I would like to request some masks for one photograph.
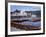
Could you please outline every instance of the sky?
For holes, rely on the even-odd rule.
[[[39,6],[23,6],[11,5],[10,8],[11,12],[13,12],[17,9],[19,10],[23,10],[26,11],[24,10],[29,11],[36,11],[41,10],[41,7]]]

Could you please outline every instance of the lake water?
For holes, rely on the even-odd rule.
[[[40,21],[36,22],[25,21],[27,22],[23,22],[20,24],[27,25],[31,25],[37,27],[41,26],[41,22]],[[15,27],[11,27],[11,31],[26,31],[24,30],[18,29]],[[30,26],[30,28],[31,28],[31,27]]]
[[[41,26],[41,21],[32,22],[32,18],[22,18],[18,20],[26,20],[28,21],[19,22],[19,24],[28,25],[37,26]],[[38,17],[37,16],[37,18],[38,18]]]
[[[19,20],[23,20],[21,19],[26,20],[28,21],[20,22],[19,23],[19,24],[26,25],[31,25],[37,27],[41,26],[41,21],[33,22],[32,22],[30,18],[26,19],[28,18],[22,18]],[[11,27],[11,31],[26,31],[24,30],[18,29],[15,27]],[[30,26],[30,28],[31,28],[31,27]]]
[[[20,24],[27,25],[37,26],[41,26],[41,22],[40,21],[36,22],[35,22],[25,21],[27,22],[23,22]]]

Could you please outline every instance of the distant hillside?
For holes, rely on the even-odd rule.
[[[38,16],[41,16],[41,11],[32,11],[32,14],[34,14]]]
[[[28,12],[32,12],[32,14],[39,16],[41,16],[41,11],[40,10],[38,11],[26,11]],[[22,10],[17,10],[17,9],[13,12],[10,13],[13,14],[16,12],[17,12],[17,13],[21,11]]]

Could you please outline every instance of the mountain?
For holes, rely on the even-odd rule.
[[[26,11],[28,12],[32,12],[32,14],[39,16],[41,16],[41,11],[40,10],[38,11]],[[17,10],[17,9],[13,12],[10,13],[13,14],[16,12],[18,13],[22,10]]]

